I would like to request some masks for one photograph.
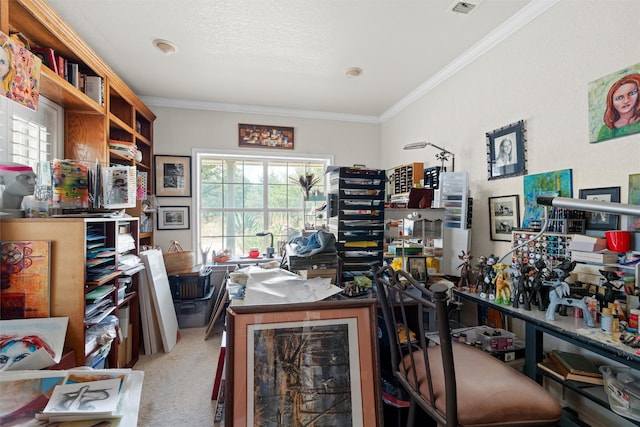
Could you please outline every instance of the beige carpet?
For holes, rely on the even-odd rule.
[[[180,329],[181,338],[171,352],[151,355],[142,355],[133,369],[145,372],[138,423],[140,427],[162,426],[211,427],[214,423],[215,401],[211,400],[214,378],[217,365],[223,324],[219,321],[210,337],[205,341],[205,328]]]

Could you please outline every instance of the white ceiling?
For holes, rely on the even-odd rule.
[[[452,0],[47,0],[59,14],[137,94],[160,105],[208,105],[220,110],[330,114],[366,121],[379,121],[399,110],[461,66],[517,29],[554,4],[558,0],[469,0],[479,5],[468,15],[451,12]],[[178,53],[168,56],[155,49],[151,42],[157,38],[170,40],[178,46]],[[344,75],[346,68],[355,66],[364,69],[361,77],[348,79]]]

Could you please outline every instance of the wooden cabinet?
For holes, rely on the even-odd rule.
[[[50,265],[50,311],[52,317],[68,317],[69,321],[65,343],[65,347],[75,352],[76,366],[84,366],[88,360],[102,346],[92,343],[87,333],[90,322],[85,318],[86,294],[103,285],[113,285],[114,289],[105,297],[110,299],[113,305],[109,312],[117,316],[119,311],[129,309],[129,324],[119,326],[124,330],[131,331],[131,357],[123,361],[125,366],[131,366],[138,360],[139,324],[138,285],[136,274],[122,299],[117,298],[121,274],[118,268],[119,259],[127,254],[138,254],[138,218],[31,218],[29,219],[4,219],[0,224],[0,232],[4,241],[19,240],[45,240],[51,242]],[[117,337],[113,341],[108,357],[109,367],[116,367],[119,360],[124,360],[121,352],[126,350]],[[101,266],[108,267],[104,272],[97,271],[97,263],[91,263],[91,253],[103,248],[108,252],[110,248],[114,248],[112,256],[105,256]],[[133,240],[133,247],[124,245],[122,235],[130,235]]]
[[[98,102],[45,66],[42,66],[40,94],[65,108],[64,136],[65,140],[64,157],[93,163],[97,161],[104,166],[114,164],[134,166],[140,171],[147,173],[147,189],[153,189],[153,123],[156,117],[153,113],[96,53],[42,0],[0,0],[0,30],[6,34],[13,32],[21,32],[32,46],[52,48],[56,54],[79,65],[79,69],[88,75],[100,77],[103,89],[102,102]],[[124,141],[135,144],[142,155],[141,161],[112,152],[109,148],[109,140]],[[153,245],[153,229],[141,237],[144,244]],[[138,216],[143,208],[139,206],[130,210],[130,214]]]
[[[395,200],[399,197],[408,197],[408,194],[412,188],[421,183],[424,178],[424,163],[410,163],[393,168],[389,172],[389,181],[388,192],[391,200]]]

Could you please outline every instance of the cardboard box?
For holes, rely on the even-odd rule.
[[[589,252],[596,252],[601,251],[607,249],[606,239],[604,238],[579,234],[574,234],[569,245],[569,249],[573,250]]]

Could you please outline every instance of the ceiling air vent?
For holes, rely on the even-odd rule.
[[[480,0],[473,0],[471,1],[456,1],[450,6],[450,10],[456,13],[463,14],[469,14],[480,2]]]

